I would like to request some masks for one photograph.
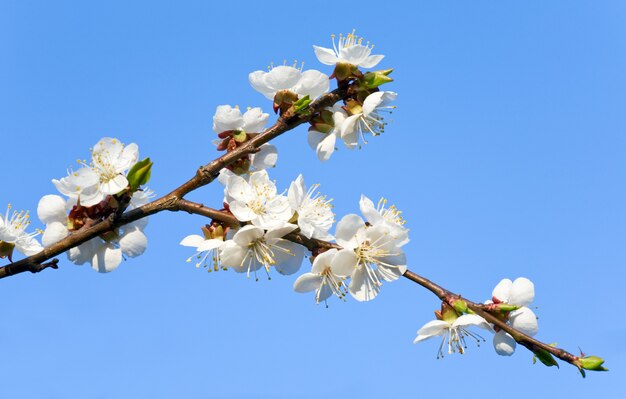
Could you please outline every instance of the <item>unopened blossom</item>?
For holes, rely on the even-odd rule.
[[[274,100],[277,93],[282,91],[286,91],[294,93],[300,98],[308,95],[311,99],[315,99],[325,93],[329,90],[329,77],[321,72],[316,70],[307,70],[303,72],[301,69],[294,66],[281,65],[272,68],[267,72],[259,70],[249,74],[249,81],[254,89],[264,95],[267,99]]]
[[[373,202],[367,197],[362,195],[359,203],[361,212],[369,224],[374,225],[383,225],[387,226],[394,237],[398,246],[403,246],[409,242],[408,234],[409,230],[404,227],[405,221],[400,214],[403,213],[393,205],[386,207],[387,203],[387,200],[383,198],[380,199],[377,206],[374,206]]]
[[[353,148],[359,146],[359,138],[364,144],[368,144],[364,134],[369,134],[376,136],[384,132],[385,127],[388,123],[384,121],[384,113],[388,113],[396,107],[388,104],[395,100],[397,96],[396,92],[386,91],[380,91],[371,94],[365,99],[362,105],[353,105],[350,109],[351,115],[342,123],[340,134],[343,141],[348,147]]]
[[[378,295],[383,281],[391,282],[397,280],[407,269],[405,255],[387,226],[383,225],[366,226],[365,222],[357,215],[351,214],[343,217],[337,226],[335,235],[337,243],[344,248],[336,254],[337,262],[344,262],[353,268],[349,290],[352,296],[359,301],[368,301],[373,299]]]
[[[262,268],[268,273],[273,266],[280,274],[289,275],[298,271],[304,256],[304,247],[282,238],[282,237],[295,229],[296,225],[288,225],[267,230],[251,225],[246,225],[234,234],[233,239],[227,241],[220,248],[220,257],[222,266],[231,267],[237,272],[256,275],[256,271]]]
[[[197,252],[186,260],[191,263],[192,258],[197,258],[196,267],[203,265],[207,267],[208,263],[212,262],[212,268],[208,268],[210,272],[212,270],[217,271],[220,267],[220,261],[219,250],[225,244],[223,227],[212,228],[211,226],[201,228],[205,236],[195,235],[187,235],[180,243],[180,245],[195,248]]]
[[[430,338],[438,336],[442,337],[438,352],[437,358],[444,358],[444,347],[447,346],[447,353],[450,354],[457,352],[462,355],[467,347],[466,342],[466,338],[471,338],[479,345],[480,342],[485,340],[477,334],[470,331],[469,328],[473,326],[492,331],[490,326],[481,316],[470,314],[465,314],[458,317],[439,319],[434,320],[427,323],[418,330],[414,343],[420,342]]]
[[[505,303],[510,305],[519,306],[520,308],[509,313],[507,323],[512,327],[530,336],[536,335],[538,331],[537,317],[531,309],[527,307],[534,299],[534,284],[527,278],[521,277],[512,282],[510,279],[503,279],[497,284],[492,293],[492,303]],[[499,355],[505,356],[509,356],[514,353],[516,346],[516,342],[513,337],[503,330],[499,330],[494,336],[493,344],[496,351]]]
[[[319,160],[323,162],[328,160],[335,150],[337,137],[341,137],[341,129],[343,124],[348,116],[341,104],[336,104],[332,107],[326,108],[326,110],[332,112],[333,127],[327,132],[322,132],[318,131],[313,127],[310,128],[308,134],[308,141],[309,145],[316,153]],[[347,143],[345,143],[348,148],[354,148],[351,141]]]
[[[78,265],[90,263],[93,269],[99,272],[109,272],[117,268],[121,262],[123,257],[135,257],[141,255],[147,247],[147,238],[143,231],[147,223],[147,217],[123,226],[100,237],[96,237],[76,247],[70,249],[67,253],[69,260]],[[65,199],[56,195],[45,195],[39,202],[37,212],[40,220],[47,225],[42,237],[43,246],[49,246],[68,236],[70,232],[74,230],[73,222],[68,218],[68,212],[75,203],[73,198]],[[133,193],[133,199],[136,195],[135,203],[143,203],[149,195],[141,191]],[[132,208],[131,204],[128,209]]]
[[[332,49],[317,46],[313,46],[316,56],[321,63],[327,65],[334,65],[338,63],[346,63],[365,68],[372,68],[378,64],[384,57],[383,55],[372,55],[371,52],[374,46],[367,43],[363,45],[363,39],[357,36],[354,31],[344,36],[340,33],[337,43],[335,43],[335,35],[331,35],[333,48]]]
[[[271,181],[266,171],[262,170],[251,174],[248,180],[236,175],[231,176],[228,181],[225,190],[226,197],[230,210],[239,221],[245,222],[249,221],[256,226],[266,229],[281,226],[287,223],[293,215],[293,211],[286,196],[278,194],[274,182]]]
[[[95,205],[101,201],[108,195],[115,195],[127,188],[128,182],[126,175],[127,171],[138,161],[138,147],[134,142],[126,146],[116,139],[106,137],[97,142],[91,151],[92,155],[90,164],[81,160],[82,167],[76,171],[69,171],[68,176],[58,180],[53,178],[52,182],[60,193],[76,200],[80,198],[81,205],[88,206]]]
[[[34,238],[39,232],[28,233],[26,230],[30,224],[30,216],[28,211],[12,211],[11,205],[8,205],[4,218],[0,213],[0,258],[8,257],[11,262],[14,249],[27,256],[33,255],[41,251],[43,248],[39,242]]]
[[[327,300],[333,294],[342,300],[347,293],[348,289],[344,281],[350,276],[354,269],[349,263],[343,262],[339,259],[335,260],[335,256],[339,250],[332,248],[315,257],[312,266],[311,272],[300,275],[295,282],[293,287],[296,292],[304,293],[314,291],[316,303]]]
[[[318,184],[313,185],[307,190],[305,185],[303,176],[299,175],[297,179],[291,183],[288,193],[288,199],[291,207],[294,212],[294,217],[297,217],[297,224],[302,234],[308,238],[312,238],[329,241],[333,239],[332,235],[328,233],[334,222],[334,215],[330,201],[316,191],[319,186]]]

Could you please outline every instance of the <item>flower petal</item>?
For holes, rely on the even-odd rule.
[[[316,274],[312,273],[305,273],[297,278],[294,283],[293,287],[296,292],[303,293],[310,292],[317,289],[321,286],[322,281],[322,277]]]
[[[358,244],[355,238],[357,234],[358,230],[365,227],[365,222],[358,215],[354,214],[348,214],[341,219],[337,225],[335,237],[338,244],[343,247],[347,249],[354,249]]]
[[[42,244],[46,247],[55,243],[66,237],[69,233],[69,232],[65,224],[60,222],[52,222],[48,223],[42,237]]]
[[[534,299],[535,294],[534,285],[528,278],[521,277],[514,280],[510,291],[508,303],[521,306],[526,306],[530,304]]]
[[[269,115],[268,113],[264,113],[260,107],[256,107],[250,109],[244,113],[243,118],[243,130],[249,133],[261,133],[265,128]]]
[[[37,209],[37,214],[40,220],[45,224],[53,222],[62,222],[66,220],[68,213],[67,214],[66,202],[63,198],[57,195],[46,195],[40,199]]]
[[[363,68],[372,68],[376,66],[384,57],[384,55],[369,55],[365,60],[361,62],[360,66]]]
[[[515,340],[507,333],[505,331],[501,330],[494,335],[493,341],[493,345],[495,350],[498,355],[505,356],[511,356],[515,352],[516,344]]]
[[[136,257],[144,253],[147,247],[148,242],[145,234],[141,230],[137,229],[134,229],[123,234],[119,241],[119,245],[121,250],[123,254],[129,257]]]
[[[325,74],[316,70],[308,70],[303,72],[300,79],[297,84],[293,86],[292,91],[298,94],[302,97],[309,95],[311,100],[312,100],[320,96],[328,91],[330,86],[329,83],[329,77]]]
[[[225,131],[234,130],[242,130],[244,125],[244,119],[241,114],[241,112],[238,108],[234,108],[229,105],[219,105],[216,109],[216,111],[213,117],[213,129],[217,134],[221,133]]]
[[[508,302],[512,285],[514,283],[509,279],[502,279],[495,287],[492,292],[492,297],[497,299],[501,302]]]
[[[533,311],[527,307],[523,307],[510,313],[509,319],[509,323],[512,327],[517,329],[530,336],[536,335],[538,331],[538,327],[537,318]]]
[[[320,275],[326,268],[331,267],[331,262],[338,251],[334,248],[332,248],[315,257],[313,262],[311,272]]]
[[[179,244],[183,246],[198,248],[205,240],[205,238],[199,235],[189,235],[184,238]]]
[[[313,48],[316,56],[320,63],[327,65],[335,65],[339,60],[335,52],[331,49],[320,47],[313,44]]]
[[[247,247],[251,243],[261,238],[264,234],[264,230],[258,227],[250,225],[247,225],[243,227],[234,235],[233,240],[236,244],[242,247]]]
[[[331,269],[334,274],[340,277],[347,277],[351,275],[355,270],[357,266],[358,262],[358,258],[355,252],[351,249],[342,249],[337,252],[334,256],[331,262]]]
[[[436,336],[440,336],[446,333],[450,329],[450,324],[445,321],[441,320],[432,320],[420,328],[417,332],[417,336],[413,342],[416,343]]]
[[[98,248],[91,261],[92,265],[92,269],[101,273],[106,273],[110,272],[114,270],[118,267],[121,262],[122,258],[122,252],[119,248],[115,248],[109,244],[105,244]]]
[[[304,255],[304,247],[298,244],[285,240],[281,240],[273,245],[283,249],[281,250],[275,248],[273,249],[276,263],[274,267],[280,274],[287,275],[293,274],[300,269]]]
[[[277,152],[277,148],[273,145],[269,144],[265,144],[259,147],[259,151],[251,156],[252,160],[252,168],[255,170],[261,170],[271,168],[276,165],[278,156]]]
[[[380,285],[373,281],[368,275],[365,266],[361,266],[356,269],[352,275],[352,279],[349,285],[349,291],[354,298],[359,301],[369,301],[374,299],[380,292]]]

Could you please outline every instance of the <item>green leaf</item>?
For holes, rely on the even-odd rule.
[[[293,104],[294,109],[295,113],[302,113],[309,105],[312,101],[309,95],[308,95],[301,98]]]
[[[537,349],[534,351],[533,364],[536,363],[537,359],[543,363],[545,365],[549,367],[554,366],[558,367],[559,369],[559,366],[557,362],[552,355],[547,351],[543,349]]]
[[[127,176],[128,181],[132,192],[136,191],[141,185],[145,185],[149,180],[151,175],[151,168],[153,164],[149,158],[146,158],[141,161],[137,162],[130,170]]]

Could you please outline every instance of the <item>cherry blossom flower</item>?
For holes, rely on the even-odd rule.
[[[370,55],[373,47],[369,42],[364,45],[362,43],[363,39],[357,36],[354,31],[344,36],[341,33],[337,43],[335,43],[335,35],[331,35],[333,47],[332,49],[317,46],[313,46],[316,56],[321,63],[327,65],[334,65],[338,63],[346,63],[365,68],[373,68],[385,57],[382,55]]]
[[[359,203],[361,212],[364,215],[367,222],[373,225],[378,225],[382,224],[388,227],[391,233],[397,241],[397,245],[401,247],[409,242],[408,234],[409,230],[404,227],[405,222],[401,215],[402,212],[400,211],[393,205],[386,209],[387,200],[383,198],[380,199],[377,206],[375,207],[372,201],[367,197],[362,195]]]
[[[211,226],[201,228],[205,236],[195,235],[188,235],[179,243],[181,245],[195,248],[197,252],[186,260],[189,262],[195,257],[197,261],[195,265],[198,269],[202,265],[207,266],[208,261],[212,262],[213,267],[208,269],[208,271],[218,271],[220,267],[220,261],[219,250],[225,244],[223,229],[220,225],[215,229],[211,229]]]
[[[27,256],[33,255],[41,251],[43,248],[39,242],[34,238],[40,232],[27,233],[26,230],[30,224],[30,216],[28,211],[24,212],[11,211],[12,207],[8,204],[5,216],[0,215],[0,258],[8,257],[9,260],[12,261],[13,250],[16,249],[21,253]]]
[[[537,317],[531,309],[527,307],[534,300],[534,284],[527,278],[521,277],[512,282],[510,279],[503,279],[497,284],[492,293],[492,299],[493,303],[505,303],[511,305],[520,306],[520,308],[509,313],[507,323],[516,329],[530,336],[534,336],[538,331]],[[506,356],[510,356],[514,353],[516,346],[516,341],[509,334],[500,329],[494,336],[493,344],[496,351],[499,355]]]
[[[307,191],[304,181],[303,176],[299,175],[297,179],[291,183],[288,193],[288,199],[291,207],[294,212],[294,217],[297,217],[297,223],[302,234],[308,238],[314,238],[328,241],[333,239],[333,236],[328,233],[334,222],[334,214],[331,209],[330,200],[326,200],[326,197],[315,192],[320,185],[312,185]]]
[[[68,176],[59,180],[53,179],[52,182],[60,193],[76,200],[80,198],[81,204],[85,206],[95,205],[101,201],[108,195],[116,195],[129,185],[125,174],[138,161],[138,147],[134,142],[126,146],[116,139],[105,137],[98,142],[91,151],[92,156],[90,165],[81,160],[82,167],[78,170],[68,172]]]
[[[326,251],[315,257],[312,265],[312,269],[310,273],[306,273],[298,277],[293,286],[296,292],[304,293],[314,291],[316,303],[327,300],[333,294],[343,300],[348,290],[344,280],[350,276],[354,268],[351,264],[334,260],[338,250],[333,248]]]
[[[351,148],[356,148],[359,144],[359,136],[364,144],[368,144],[365,138],[366,133],[376,136],[384,132],[387,122],[384,121],[383,112],[389,112],[396,107],[387,104],[396,99],[397,95],[395,92],[387,91],[380,91],[371,94],[365,99],[362,106],[355,105],[350,108],[351,115],[342,123],[340,133],[341,137],[346,145]]]
[[[457,352],[462,355],[467,347],[466,342],[467,337],[472,338],[479,345],[480,342],[485,340],[477,334],[469,331],[469,327],[473,326],[485,329],[491,331],[490,325],[480,316],[471,314],[465,314],[458,317],[439,319],[434,320],[427,323],[418,330],[414,343],[420,342],[436,336],[441,336],[442,338],[439,348],[437,358],[444,357],[443,349],[447,342],[447,352],[450,354]]]
[[[323,162],[328,160],[336,148],[335,148],[337,137],[341,137],[341,128],[348,115],[341,105],[342,104],[336,104],[332,107],[326,108],[326,110],[332,112],[333,127],[328,133],[321,132],[312,127],[309,129],[308,138],[309,145],[316,153],[319,160]],[[348,148],[354,148],[351,142],[345,143]]]
[[[266,171],[263,170],[250,174],[249,182],[242,177],[234,175],[229,178],[225,190],[225,196],[231,212],[239,220],[243,222],[249,221],[256,226],[266,229],[285,225],[293,215],[293,211],[286,196],[278,194],[275,185],[270,179]]]
[[[343,217],[337,226],[335,235],[337,243],[344,248],[336,254],[337,262],[343,262],[353,267],[349,289],[352,296],[359,301],[368,301],[373,299],[378,295],[383,280],[389,282],[397,280],[406,270],[406,258],[404,253],[400,248],[397,241],[385,225],[366,226],[365,222],[357,215],[351,214]]]
[[[247,224],[234,234],[233,239],[225,242],[220,248],[220,259],[223,266],[232,267],[236,272],[247,273],[248,277],[263,267],[269,275],[270,268],[274,267],[280,274],[289,275],[298,271],[304,256],[304,247],[281,238],[295,229],[296,225],[288,225],[269,229],[265,232],[262,228]]]
[[[328,76],[317,70],[309,70],[302,72],[301,68],[297,68],[292,66],[282,65],[271,68],[268,72],[259,70],[249,74],[249,81],[253,88],[262,94],[268,99],[273,100],[278,92],[283,91],[288,91],[296,94],[300,97],[309,96],[312,100],[329,91],[329,80]]]

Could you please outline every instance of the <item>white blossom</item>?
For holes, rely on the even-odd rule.
[[[334,106],[325,109],[332,112],[333,123],[333,127],[331,131],[327,133],[317,131],[313,127],[309,129],[308,136],[308,143],[311,148],[316,151],[318,159],[323,162],[328,160],[336,148],[335,148],[337,137],[341,137],[341,129],[343,124],[348,116],[347,112],[342,108],[341,104],[332,105]],[[354,148],[351,142],[343,142],[349,148]]]
[[[401,215],[402,212],[392,205],[386,209],[387,200],[383,198],[380,199],[377,206],[374,206],[373,202],[367,197],[362,195],[359,203],[361,212],[369,224],[376,225],[384,225],[388,227],[391,233],[397,241],[397,246],[403,246],[409,242],[408,234],[409,230],[404,227],[405,222]]]
[[[298,272],[304,256],[304,247],[282,238],[282,237],[295,229],[296,225],[288,225],[276,228],[272,228],[265,231],[262,228],[247,224],[234,234],[233,239],[225,242],[220,248],[220,257],[222,266],[231,267],[237,272],[256,275],[257,270],[264,268],[268,274],[272,266],[281,274],[288,275]]]
[[[307,190],[304,181],[303,176],[299,175],[297,179],[291,183],[288,193],[288,199],[291,207],[297,217],[297,223],[302,234],[308,238],[312,238],[329,241],[334,237],[328,233],[334,222],[334,214],[331,209],[330,201],[316,191],[319,186],[318,184],[313,185]]]
[[[497,284],[492,293],[492,299],[493,303],[505,303],[511,305],[520,306],[520,308],[509,313],[507,323],[512,327],[530,336],[534,336],[538,331],[537,317],[531,309],[527,307],[534,300],[534,284],[527,278],[521,277],[512,282],[510,279],[503,279]],[[516,342],[511,335],[500,329],[494,336],[493,344],[496,351],[499,355],[506,356],[510,356],[514,353],[516,346]]]
[[[342,123],[340,133],[341,137],[346,145],[350,148],[356,148],[359,144],[359,138],[367,145],[365,134],[369,134],[376,136],[384,132],[385,127],[388,123],[384,121],[384,113],[396,108],[387,104],[396,99],[397,95],[395,92],[387,91],[380,91],[370,94],[364,101],[362,107],[351,110],[352,114]]]
[[[414,343],[417,343],[436,336],[441,336],[442,338],[439,348],[437,358],[444,357],[443,349],[447,342],[447,352],[450,354],[457,352],[462,355],[467,347],[466,342],[467,337],[472,338],[479,345],[480,341],[485,341],[482,337],[475,333],[469,331],[469,327],[473,326],[485,329],[491,331],[490,325],[480,316],[471,314],[465,314],[453,319],[441,320],[439,319],[428,322],[418,330]]]
[[[282,91],[289,91],[295,93],[300,97],[309,96],[312,100],[320,96],[329,90],[329,80],[328,76],[317,70],[307,70],[302,72],[301,68],[297,68],[292,66],[282,65],[271,68],[268,72],[259,70],[249,74],[249,81],[253,88],[262,94],[268,99],[273,100],[277,92]]]
[[[197,259],[195,266],[199,268],[201,265],[207,266],[208,262],[212,263],[213,267],[208,269],[209,271],[213,270],[215,271],[219,270],[220,264],[220,260],[219,251],[226,241],[224,241],[224,237],[218,238],[209,238],[198,235],[189,235],[182,239],[179,245],[195,248],[197,252],[188,258],[186,262],[191,262],[193,257]]]
[[[4,218],[0,213],[0,257],[7,257],[12,260],[13,249],[17,249],[21,253],[27,256],[33,255],[41,251],[43,248],[39,242],[34,238],[39,232],[28,233],[26,230],[30,224],[30,216],[28,211],[12,211],[11,205],[8,205]]]
[[[366,68],[372,68],[378,64],[384,57],[383,55],[370,55],[373,47],[368,41],[364,46],[362,43],[363,39],[355,35],[354,31],[344,36],[341,33],[337,43],[335,43],[335,35],[331,35],[333,47],[332,49],[317,46],[313,46],[316,56],[321,63],[327,65],[334,65],[338,63],[346,63]]]
[[[293,286],[295,291],[302,293],[315,291],[315,297],[316,303],[327,300],[333,294],[343,300],[348,291],[344,280],[348,278],[353,271],[354,267],[348,263],[336,259],[337,249],[332,248],[316,256],[313,262],[311,273],[306,273],[298,277]]]
[[[108,195],[116,195],[129,185],[125,174],[138,161],[138,147],[134,142],[126,146],[116,139],[106,137],[97,142],[91,151],[92,155],[90,164],[81,161],[82,167],[76,171],[69,171],[67,176],[59,180],[53,178],[52,182],[60,193],[76,200],[80,199],[81,204],[85,206],[95,205],[101,201]]]
[[[225,196],[230,210],[239,221],[245,222],[249,221],[254,225],[266,229],[275,227],[279,227],[287,223],[293,215],[293,211],[286,196],[278,194],[274,182],[271,181],[266,171],[263,170],[250,174],[249,182],[240,176],[234,175],[229,178],[225,190]]]
[[[396,280],[407,270],[405,254],[398,245],[397,241],[385,225],[366,226],[365,222],[357,215],[351,214],[343,217],[337,226],[335,235],[337,243],[344,248],[337,253],[338,262],[343,262],[353,267],[349,289],[352,296],[359,301],[368,301],[374,299],[378,294],[383,281],[391,282]]]

